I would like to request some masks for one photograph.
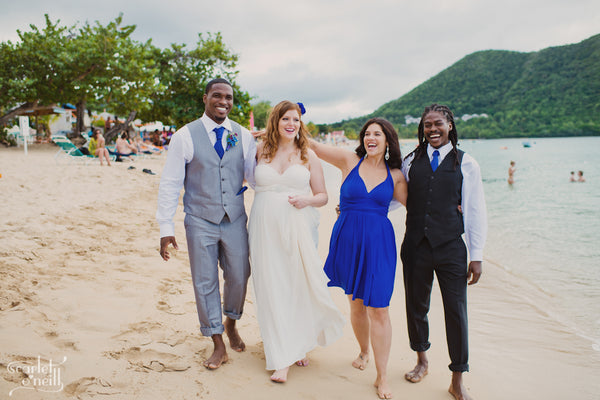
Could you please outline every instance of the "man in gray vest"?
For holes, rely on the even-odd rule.
[[[229,119],[228,115],[233,106],[233,88],[227,80],[218,78],[211,81],[206,85],[204,97],[205,111],[201,118],[184,126],[172,136],[160,184],[156,217],[160,227],[160,254],[166,262],[170,257],[168,245],[178,249],[174,234],[173,218],[177,208],[181,187],[185,189],[183,200],[185,216],[184,220],[192,277],[201,333],[212,338],[214,346],[213,354],[203,363],[208,369],[216,369],[229,359],[221,333],[227,333],[232,350],[242,351],[246,348],[236,328],[236,322],[242,315],[250,269],[248,255],[247,218],[244,206],[244,178],[253,186],[256,149],[254,138],[247,130]],[[224,283],[222,306],[218,276],[218,264],[223,271]],[[227,316],[223,325],[221,313]]]

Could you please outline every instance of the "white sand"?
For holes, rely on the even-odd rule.
[[[376,399],[374,362],[362,373],[349,365],[358,352],[349,322],[345,328],[345,336],[332,346],[311,352],[309,368],[292,367],[287,384],[274,384],[268,380],[251,292],[239,328],[248,348],[244,353],[229,352],[230,361],[217,371],[208,371],[200,364],[212,349],[212,341],[200,336],[185,244],[182,210],[176,215],[176,236],[181,248],[167,264],[158,256],[159,230],[154,218],[158,183],[165,156],[104,166],[55,163],[55,146],[34,144],[25,158],[21,149],[0,149],[0,377],[0,398],[25,399],[101,398],[106,399]],[[543,312],[543,304],[535,304],[531,289],[491,263],[486,261],[481,283],[469,289],[471,372],[464,377],[471,394],[478,399],[597,399],[600,392],[600,358],[587,339],[578,336]],[[406,383],[402,375],[414,366],[415,354],[409,349],[406,331],[401,266],[399,267],[391,309],[394,336],[388,371],[395,398],[451,399],[446,391],[450,381],[441,303],[437,287],[432,298],[430,372],[421,384]],[[40,356],[42,366],[66,360],[60,367],[61,392],[46,393],[42,390],[55,389],[48,382],[37,385],[37,392],[22,382],[27,377],[13,369],[16,364],[36,364]],[[320,254],[325,258],[340,184],[335,171],[327,173],[330,203],[321,209]],[[404,209],[391,212],[400,247],[404,224]],[[347,300],[339,289],[330,289],[338,306],[349,321]],[[142,173],[143,167],[157,172],[155,176]],[[247,206],[251,204],[252,190],[248,191]]]

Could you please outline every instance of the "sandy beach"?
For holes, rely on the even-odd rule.
[[[256,318],[251,283],[244,315],[238,325],[248,350],[240,354],[229,350],[230,361],[214,372],[203,368],[202,361],[212,352],[212,341],[200,335],[189,269],[181,207],[174,220],[179,249],[168,263],[158,255],[159,231],[155,218],[157,192],[165,154],[101,167],[97,162],[86,165],[55,159],[56,146],[32,144],[26,157],[22,148],[0,148],[0,377],[0,399],[239,399],[376,399],[374,362],[361,372],[349,364],[359,352],[349,322],[347,299],[339,289],[331,289],[334,300],[347,320],[344,337],[330,347],[317,349],[309,354],[309,367],[292,367],[287,384],[273,384],[264,368],[262,345]],[[469,288],[470,370],[464,380],[474,399],[597,399],[600,393],[600,354],[587,339],[575,334],[542,308],[535,290],[486,258],[481,283]],[[410,350],[406,330],[402,276],[400,263],[390,310],[393,327],[393,340],[388,372],[395,399],[452,399],[447,391],[450,381],[441,300],[436,286],[432,295],[430,373],[420,384],[410,384],[402,376],[415,365],[416,355]],[[336,194],[340,184],[335,171],[328,175],[329,204],[319,210],[321,214],[319,251],[323,261],[326,257],[330,233],[335,219]],[[391,212],[399,249],[404,230],[404,209]],[[254,192],[247,190],[246,205],[250,208]],[[143,169],[153,170],[157,175],[144,174]]]

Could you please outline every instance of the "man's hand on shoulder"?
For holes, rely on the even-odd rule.
[[[159,251],[162,258],[167,262],[170,258],[170,253],[168,249],[169,244],[172,244],[174,249],[178,251],[178,246],[176,240],[174,236],[165,236],[160,239],[160,251]]]
[[[259,138],[265,135],[266,133],[266,129],[261,129],[263,130],[254,131],[250,132],[253,137],[255,138]]]

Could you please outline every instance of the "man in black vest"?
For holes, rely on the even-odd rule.
[[[408,330],[411,348],[419,354],[416,367],[405,375],[406,380],[417,383],[428,373],[428,360],[425,352],[430,348],[428,315],[434,271],[437,277],[442,297],[444,308],[447,342],[451,361],[452,381],[449,391],[456,399],[470,399],[462,380],[462,374],[468,370],[467,280],[469,285],[477,283],[482,272],[483,249],[487,230],[486,213],[480,169],[476,161],[467,154],[457,149],[457,133],[452,112],[445,106],[434,104],[425,108],[418,129],[419,147],[404,160],[403,171],[408,183],[406,230],[401,252],[404,276]],[[471,261],[467,266],[467,251],[462,236],[464,232]]]

